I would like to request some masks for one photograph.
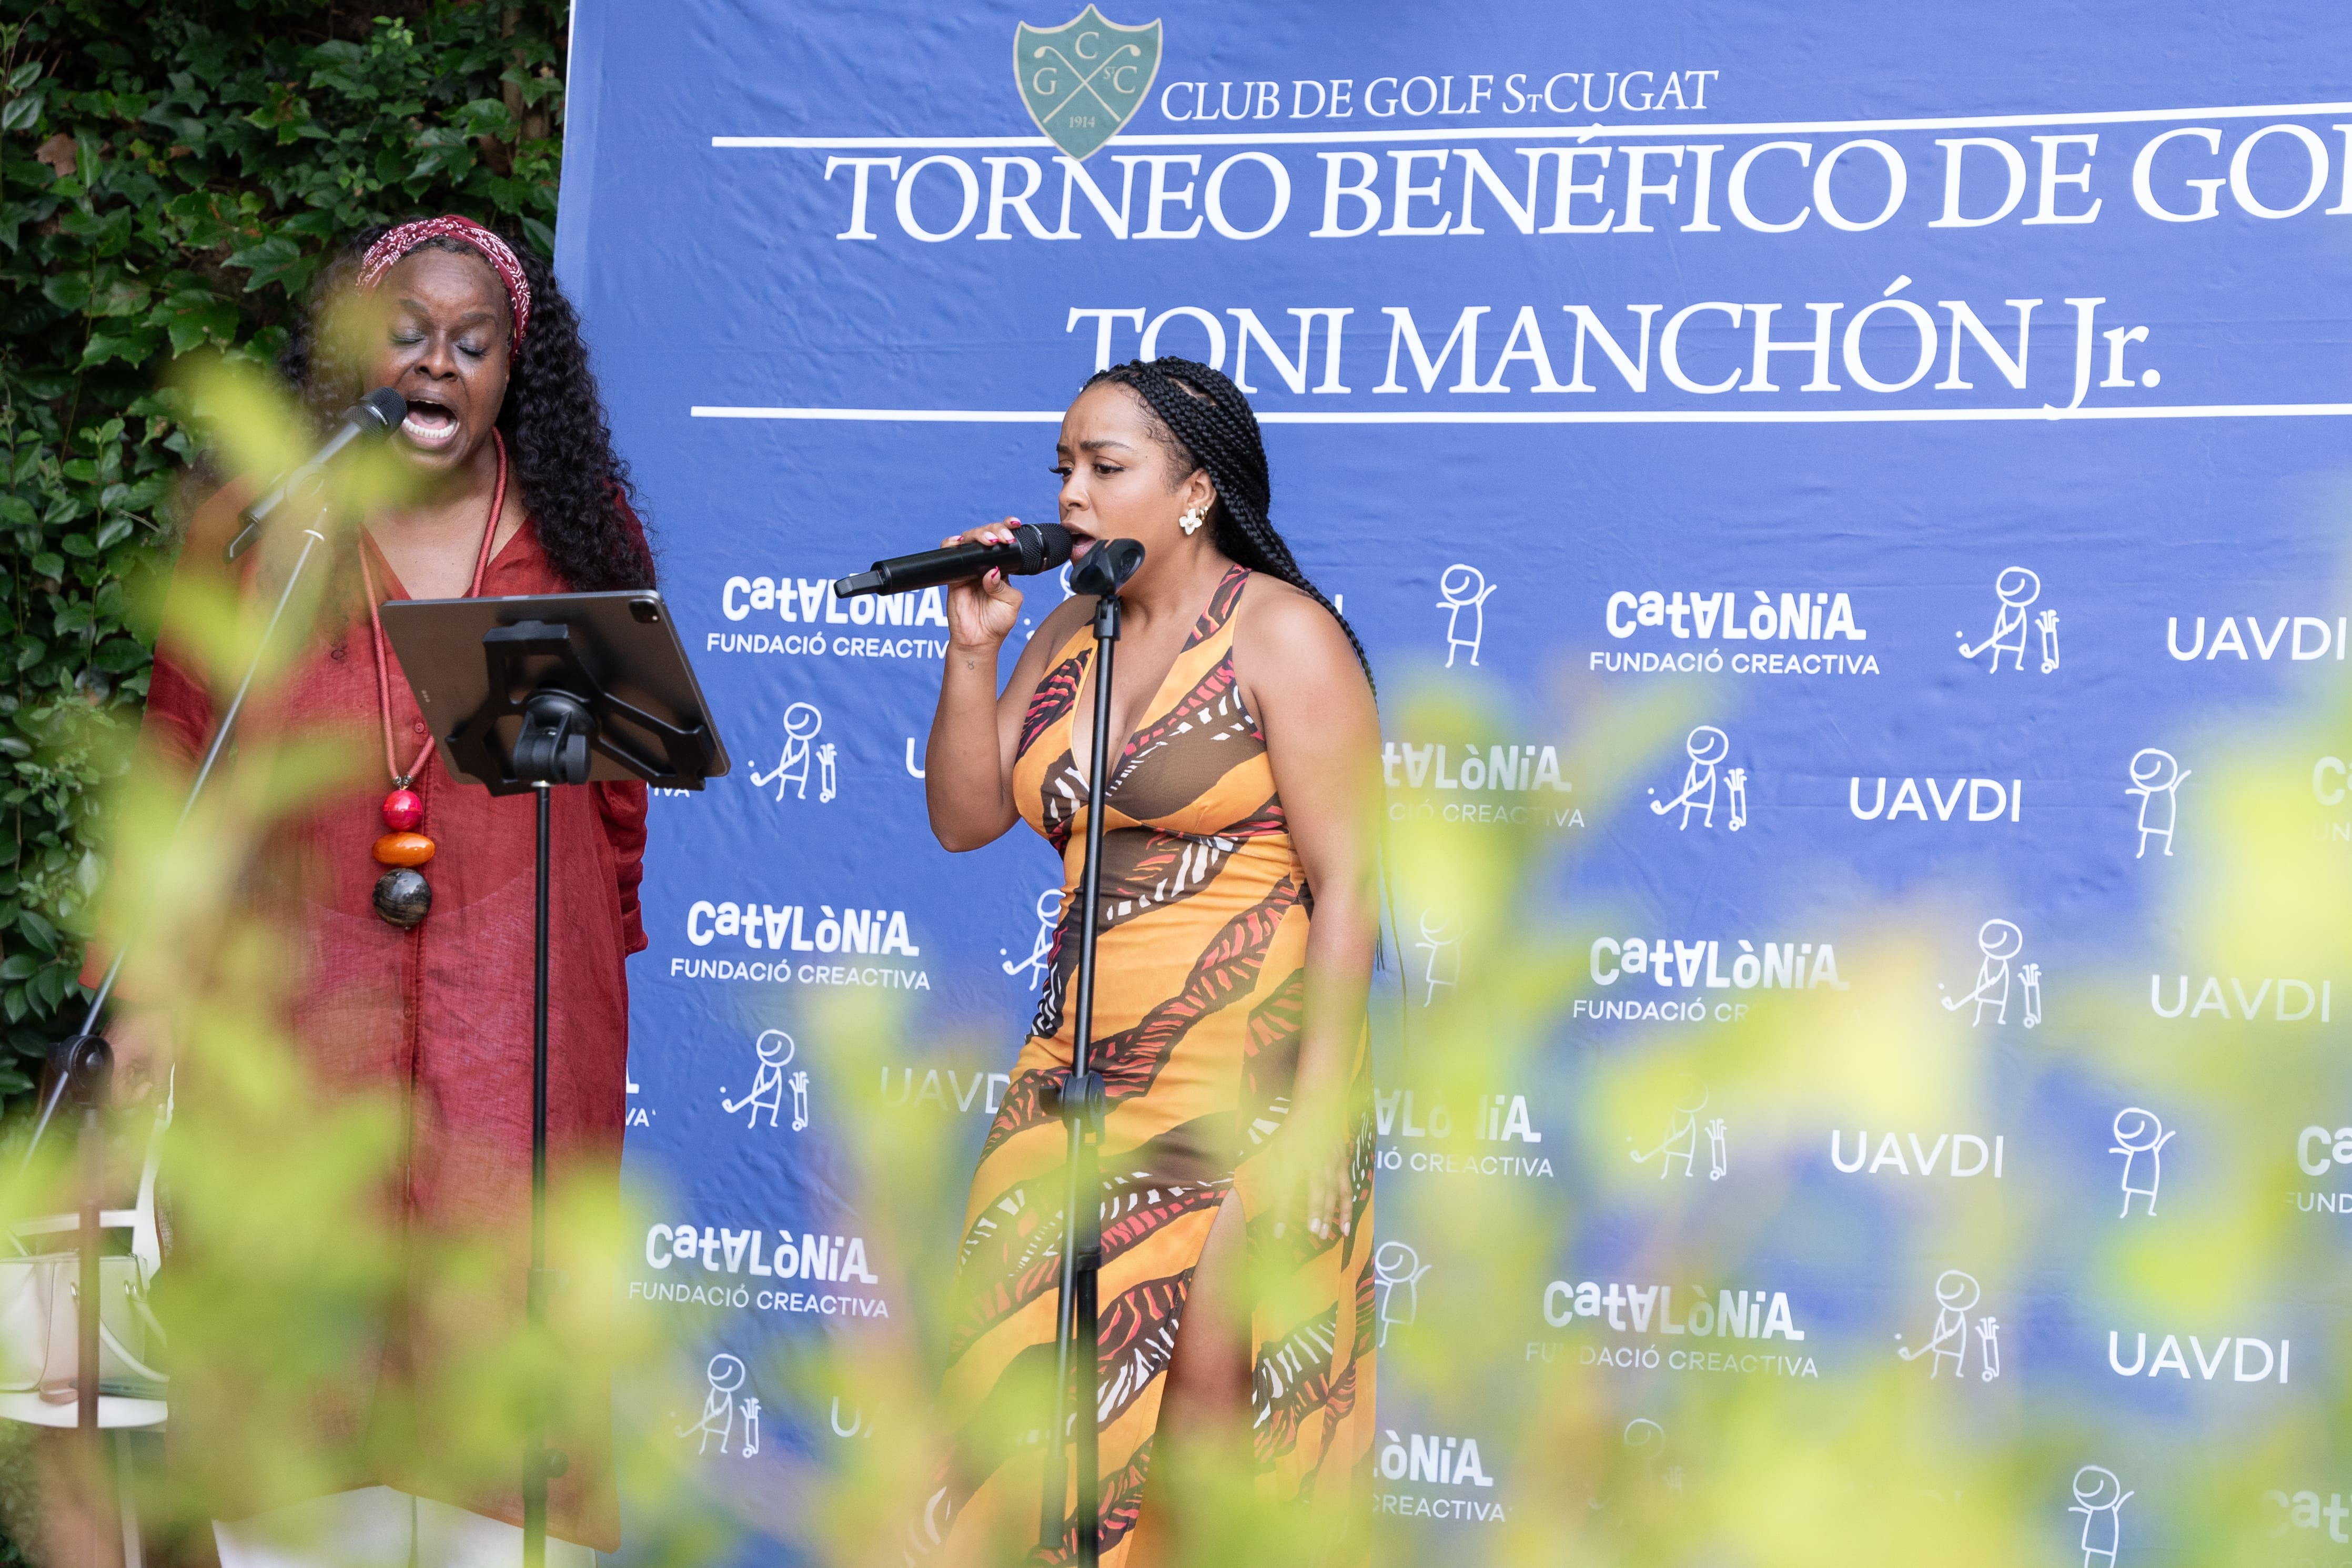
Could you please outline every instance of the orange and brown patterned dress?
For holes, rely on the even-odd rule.
[[[1254,1458],[1259,1497],[1295,1504],[1326,1561],[1362,1560],[1369,1503],[1361,1487],[1374,1416],[1370,1129],[1357,1137],[1354,1219],[1346,1237],[1314,1238],[1294,1212],[1277,1213],[1271,1155],[1287,1114],[1304,1009],[1304,961],[1312,905],[1258,726],[1235,685],[1232,621],[1250,574],[1237,565],[1226,575],[1128,743],[1107,786],[1094,1056],[1111,1102],[1101,1147],[1103,1260],[1099,1288],[1102,1562],[1117,1566],[1153,1529],[1143,1507],[1166,1370],[1196,1262],[1223,1202],[1238,1193],[1247,1224],[1248,1271],[1262,1296],[1252,1318]],[[919,1549],[955,1561],[996,1561],[1000,1542],[1035,1531],[1042,1472],[1036,1401],[1051,1380],[1066,1146],[1055,1093],[1071,1056],[1072,1023],[1065,1010],[1076,956],[1087,788],[1071,749],[1081,685],[1093,650],[1090,624],[1059,649],[1025,713],[1013,768],[1022,815],[1064,855],[1064,900],[1043,998],[971,1185],[941,1410],[954,1444],[918,1537]],[[1061,1547],[1030,1560],[1058,1563],[1075,1554],[1075,1525]],[[1369,1054],[1360,1043],[1353,1075],[1368,1099]]]

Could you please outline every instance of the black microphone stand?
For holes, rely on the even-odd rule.
[[[306,568],[325,536],[315,527],[303,529],[303,543],[241,680],[194,779],[173,828],[174,838],[189,819],[215,766],[232,740],[247,697]],[[76,1052],[90,1041],[105,1046],[96,1029],[121,974],[131,942],[127,939],[117,950],[88,1009],[80,1031],[62,1043],[61,1062],[69,1069]],[[72,1081],[71,1071],[61,1071],[37,1121],[25,1158],[28,1166]]]
[[[546,1258],[546,1218],[548,1191],[549,965],[551,798],[554,784],[585,784],[589,771],[588,743],[594,731],[593,715],[586,704],[568,692],[550,690],[536,694],[527,706],[516,747],[516,770],[530,783],[535,800],[535,874],[531,1185],[530,1258],[526,1289],[527,1324],[534,1341],[544,1333],[551,1278]],[[522,1489],[525,1568],[544,1568],[548,1481],[568,1470],[568,1457],[546,1446],[546,1414],[541,1391],[531,1394],[525,1440]]]
[[[529,787],[535,802],[535,879],[530,1257],[526,1279],[526,1322],[533,1355],[542,1350],[551,1289],[561,1281],[547,1266],[551,793],[556,785],[583,785],[590,780],[590,749],[599,729],[591,698],[551,685],[532,693],[519,709],[521,721],[510,759],[509,784]],[[534,1386],[528,1396],[521,1473],[523,1568],[544,1568],[549,1481],[568,1472],[568,1455],[547,1447],[547,1403],[543,1388]],[[492,704],[519,685],[523,654],[569,650],[568,627],[533,624],[485,637],[492,674]],[[450,737],[454,755],[462,738],[480,737],[488,724],[478,724],[473,731]]]
[[[1080,882],[1081,920],[1070,1071],[1063,1076],[1058,1109],[1067,1134],[1065,1233],[1056,1314],[1055,1385],[1045,1464],[1039,1545],[1049,1552],[1059,1549],[1066,1530],[1062,1458],[1065,1423],[1075,1416],[1076,1563],[1094,1568],[1100,1552],[1097,1282],[1101,1261],[1100,1202],[1097,1150],[1107,1103],[1107,1087],[1089,1061],[1099,915],[1098,894],[1107,779],[1118,761],[1108,749],[1114,652],[1122,617],[1119,591],[1143,562],[1144,548],[1134,540],[1112,539],[1099,543],[1069,574],[1073,594],[1097,594],[1092,736],[1085,860]]]
[[[57,1048],[55,1082],[37,1122],[20,1169],[29,1167],[58,1109],[69,1095],[80,1109],[78,1147],[80,1185],[77,1237],[79,1278],[77,1286],[76,1433],[89,1475],[100,1475],[103,1461],[100,1413],[101,1298],[100,1282],[100,1220],[104,1193],[104,1155],[101,1117],[110,1092],[113,1052],[98,1027],[121,974],[132,940],[129,936],[117,950],[88,1009],[79,1031]],[[244,706],[309,563],[326,536],[316,526],[303,529],[303,543],[241,680],[195,775],[173,829],[174,840],[193,812],[216,765],[232,740]]]

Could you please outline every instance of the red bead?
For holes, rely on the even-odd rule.
[[[386,827],[395,831],[404,831],[415,829],[424,820],[424,804],[420,796],[409,789],[395,789],[385,797],[382,809],[382,815]]]

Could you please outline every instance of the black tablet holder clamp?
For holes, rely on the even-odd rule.
[[[698,719],[682,727],[610,694],[583,664],[567,623],[527,620],[485,632],[482,641],[489,674],[488,697],[446,741],[453,764],[463,773],[481,780],[494,796],[512,795],[548,785],[587,782],[591,752],[602,754],[656,788],[698,788],[715,755],[707,727]],[[614,719],[653,737],[662,749],[659,758],[616,730]],[[501,744],[500,729],[505,720],[521,719],[511,747]]]

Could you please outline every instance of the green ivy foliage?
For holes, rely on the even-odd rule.
[[[148,680],[158,582],[168,570],[193,444],[181,400],[164,381],[174,357],[210,352],[274,361],[303,290],[338,237],[361,225],[447,210],[506,225],[552,249],[567,7],[551,0],[515,5],[430,0],[346,8],[310,0],[5,0],[0,24],[0,1110],[25,1094],[49,1044],[75,1031],[89,996],[77,981],[91,899],[106,874],[102,787],[121,768]]]

